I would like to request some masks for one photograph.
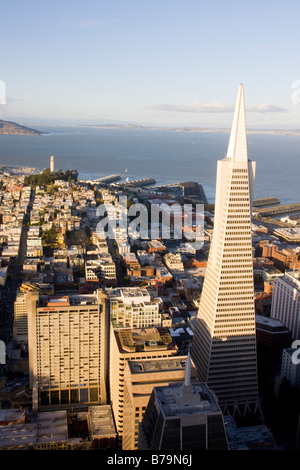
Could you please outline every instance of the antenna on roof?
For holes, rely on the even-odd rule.
[[[189,350],[186,362],[185,372],[184,387],[190,387],[191,385],[191,361],[190,350]]]

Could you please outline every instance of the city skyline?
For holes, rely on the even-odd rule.
[[[299,127],[299,76],[296,58],[299,40],[297,29],[299,6],[294,0],[283,6],[278,2],[242,4],[234,1],[224,4],[218,1],[208,4],[191,0],[183,4],[177,1],[151,2],[151,6],[132,0],[125,3],[116,0],[108,3],[89,1],[88,5],[80,0],[73,2],[52,2],[49,9],[39,2],[33,0],[24,4],[19,0],[12,5],[4,0],[1,11],[2,25],[0,36],[3,46],[0,67],[0,81],[5,84],[6,104],[0,104],[0,119],[47,123],[90,123],[129,122],[151,125],[186,126],[229,128],[234,107],[232,89],[243,81],[247,90],[247,127],[293,129]]]
[[[300,450],[300,250],[299,154],[300,142],[300,77],[297,58],[299,5],[293,0],[282,2],[190,1],[91,0],[15,1],[1,1],[0,118],[0,450],[99,450],[105,464],[153,465],[165,463],[192,466],[194,455],[203,450]],[[136,456],[123,457],[119,452],[131,450]],[[138,456],[141,450],[155,451],[152,455]]]

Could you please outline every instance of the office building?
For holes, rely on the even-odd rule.
[[[289,347],[292,342],[292,338],[291,333],[287,327],[284,324],[278,320],[273,319],[268,317],[256,314],[255,318],[256,320],[256,336],[258,349],[263,353],[267,353],[272,356],[273,360],[281,359],[283,349]]]
[[[215,205],[214,230],[198,313],[192,348],[192,356],[198,371],[199,380],[207,383],[217,396],[221,408],[255,408],[258,395],[255,320],[251,225],[251,218],[255,163],[248,160],[245,119],[244,88],[240,84],[226,159],[218,160]]]
[[[185,379],[184,383],[171,384],[167,386],[154,388],[142,421],[140,425],[138,449],[143,450],[172,452],[198,450],[228,450],[227,438],[222,413],[213,393],[204,382],[191,383]]]
[[[123,450],[137,450],[138,446],[138,442],[139,424],[143,417],[151,395],[153,388],[159,386],[165,386],[171,383],[178,382],[182,383],[184,381],[187,356],[177,356],[173,357],[154,359],[128,360],[125,367],[124,378],[125,382],[124,395],[124,417],[122,447]],[[195,367],[191,368],[191,379],[196,382],[197,379]]]
[[[107,354],[108,339],[107,335],[108,315],[106,307],[106,295],[99,290],[92,295],[74,295],[58,297],[39,296],[28,294],[28,338],[30,387],[33,395],[33,409],[37,410],[52,407],[80,404],[106,404]]]
[[[286,378],[290,382],[292,386],[300,386],[300,348],[295,348],[291,347],[283,349],[281,366],[280,379]]]
[[[20,344],[28,345],[28,311],[30,307],[30,303],[31,303],[35,300],[37,301],[39,297],[39,293],[23,293],[19,292],[16,297],[14,305],[14,314],[13,335],[14,341]]]
[[[127,360],[153,359],[173,356],[177,354],[178,350],[174,344],[167,328],[156,328],[152,327],[140,329],[126,329],[114,330],[111,322],[109,375],[110,381],[110,398],[119,439],[120,441],[123,433],[124,394],[125,382],[124,373]]]
[[[273,291],[271,310],[271,317],[278,320],[284,324],[291,332],[293,339],[300,339],[300,270],[295,271],[286,271],[283,277],[278,277],[275,284]]]

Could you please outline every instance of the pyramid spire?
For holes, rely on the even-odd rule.
[[[248,160],[247,149],[246,124],[245,113],[244,92],[244,88],[243,84],[240,84],[238,91],[237,99],[235,109],[232,126],[228,148],[227,153],[227,157],[233,161],[242,161],[246,162]]]

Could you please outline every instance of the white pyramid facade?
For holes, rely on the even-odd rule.
[[[255,167],[255,163],[248,160],[247,149],[243,84],[240,85],[226,159],[218,161],[215,204],[214,230],[197,319],[196,329],[192,347],[192,356],[198,370],[199,379],[206,382],[215,393],[221,406],[243,405],[257,402],[257,374],[254,293],[251,226],[251,212]]]

